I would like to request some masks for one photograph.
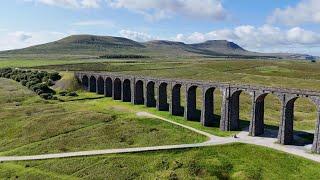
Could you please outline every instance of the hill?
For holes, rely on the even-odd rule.
[[[141,43],[122,37],[103,36],[85,35],[74,35],[67,37],[60,40],[48,43],[15,50],[4,51],[0,52],[0,56],[21,55],[71,55],[90,56],[119,55],[141,55],[154,57],[158,56],[165,57],[190,57],[194,56],[223,57],[232,57],[255,58],[265,57],[266,58],[277,58],[300,59],[310,59],[314,58],[313,56],[301,54],[270,53],[261,53],[248,51],[236,44],[225,40],[212,40],[201,43],[193,44],[187,44],[180,42],[158,40]]]

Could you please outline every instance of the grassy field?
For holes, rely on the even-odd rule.
[[[154,76],[156,77],[175,78],[190,79],[211,81],[218,82],[226,82],[244,84],[249,84],[265,86],[282,87],[304,89],[320,90],[320,84],[315,82],[320,82],[320,63],[311,63],[307,61],[290,61],[244,60],[222,60],[198,59],[190,60],[174,59],[170,61],[163,61],[155,59],[151,61],[145,61],[111,62],[86,63],[62,65],[43,66],[39,68],[49,69],[53,69],[61,71],[65,70],[74,71],[103,71],[118,72],[130,74]]]
[[[59,97],[60,101],[46,101],[41,99],[26,88],[11,80],[0,79],[0,155],[21,155],[111,148],[149,146],[164,144],[173,144],[204,142],[206,138],[181,128],[160,121],[156,119],[137,117],[136,112],[147,111],[202,130],[214,134],[222,136],[229,136],[234,132],[222,132],[216,127],[210,128],[201,126],[198,122],[185,121],[183,117],[170,116],[168,112],[159,112],[155,109],[142,106],[134,106],[130,103],[125,103],[78,90],[79,97]],[[72,158],[49,160],[0,163],[0,179],[121,179],[320,179],[319,164],[305,159],[258,146],[241,144],[231,144],[220,146],[190,149],[128,154]],[[121,72],[131,74],[140,74],[147,73],[152,76],[213,80],[218,80],[224,76],[225,80],[240,75],[238,84],[247,80],[254,83],[269,79],[280,79],[274,82],[266,81],[266,84],[282,84],[286,87],[290,87],[290,82],[296,80],[299,85],[308,85],[312,88],[318,89],[319,84],[315,83],[320,79],[318,69],[320,64],[314,64],[314,69],[308,70],[302,70],[309,67],[309,63],[293,62],[291,67],[285,70],[283,66],[290,62],[277,62],[269,61],[258,63],[254,61],[237,62],[211,61],[202,61],[196,66],[194,61],[168,61],[155,64],[154,61],[144,61],[80,63],[70,65],[60,62],[55,65],[33,62],[28,65],[22,65],[27,62],[23,61],[21,66],[18,61],[8,62],[1,67],[33,67],[37,69],[45,69],[61,71],[84,70],[104,70]],[[300,99],[296,102],[295,117],[295,129],[314,129],[315,106],[306,99]],[[267,96],[266,103],[266,124],[277,126],[280,116],[280,102],[273,96]],[[241,94],[241,110],[240,117],[244,120],[242,124],[246,126],[250,116],[251,100],[247,94]],[[73,78],[72,72],[63,72],[63,78],[55,88],[77,90],[78,86],[71,82]],[[215,95],[215,112],[219,116],[221,99],[221,92],[217,91]],[[290,80],[281,82],[285,78]],[[198,108],[201,102],[199,97]]]
[[[0,79],[0,112],[0,155],[20,155],[50,153],[61,152],[85,150],[115,148],[149,146],[188,143],[203,142],[207,138],[190,131],[161,121],[156,119],[137,117],[135,112],[125,106],[122,106],[120,102],[115,102],[109,99],[102,99],[98,96],[88,93],[79,93],[80,96],[72,100],[66,100],[66,102],[52,101],[47,101],[43,100],[21,85],[11,80],[4,79]]]
[[[84,58],[80,59],[72,58],[51,59],[41,58],[19,59],[21,58],[0,58],[0,68],[11,67],[16,67],[25,68],[37,66],[57,65],[71,64],[86,63],[90,63],[103,62],[107,60],[102,59],[98,59]]]
[[[31,161],[11,163],[0,163],[0,178],[43,179],[295,179],[299,180],[304,179],[320,179],[320,174],[319,172],[320,164],[301,158],[258,146],[241,144],[226,145],[211,147],[188,149],[141,153],[136,153],[117,155],[109,155],[90,157],[58,159],[54,160]]]

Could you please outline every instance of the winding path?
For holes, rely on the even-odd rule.
[[[311,146],[286,146],[275,143],[277,140],[276,138],[254,137],[248,136],[248,132],[243,131],[237,134],[238,138],[228,137],[219,137],[197,129],[172,121],[162,117],[158,116],[145,112],[138,112],[137,115],[140,116],[145,116],[159,119],[182,127],[203,135],[208,137],[208,141],[201,143],[191,144],[169,145],[159,146],[145,147],[114,149],[101,150],[83,151],[65,153],[49,154],[38,155],[26,156],[8,156],[0,157],[0,162],[11,161],[39,160],[59,158],[73,157],[88,156],[109,154],[122,153],[144,152],[149,151],[167,150],[174,149],[178,149],[199,147],[212,146],[225,144],[237,142],[262,146],[267,147],[303,157],[320,163],[320,155],[314,154],[309,153]]]

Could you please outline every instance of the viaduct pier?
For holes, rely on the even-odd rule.
[[[317,107],[317,121],[315,127],[314,138],[312,147],[312,151],[316,153],[320,153],[320,92],[303,90],[265,87],[224,83],[220,83],[190,80],[157,78],[151,77],[135,76],[113,73],[75,72],[75,76],[81,84],[87,91],[94,92],[105,95],[107,97],[111,97],[115,100],[120,100],[126,102],[131,102],[136,105],[143,104],[148,107],[154,107],[161,111],[168,111],[173,115],[180,116],[184,116],[186,120],[198,121],[204,126],[212,126],[218,122],[222,131],[229,131],[239,129],[240,122],[239,117],[239,96],[243,91],[251,95],[252,103],[252,116],[249,127],[249,135],[254,136],[258,136],[264,134],[264,107],[265,97],[269,94],[273,94],[278,97],[281,103],[281,116],[278,134],[277,138],[279,143],[285,145],[293,144],[293,138],[294,104],[297,99],[302,97],[310,99]],[[222,93],[221,116],[220,121],[214,118],[214,90],[219,89]],[[197,89],[201,89],[203,101],[201,109],[197,109]],[[184,91],[185,97],[185,105],[182,104],[181,97],[182,91]]]

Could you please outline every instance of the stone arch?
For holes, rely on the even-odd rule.
[[[318,124],[320,118],[319,116],[319,112],[320,108],[318,103],[312,99],[310,98],[305,98],[304,96],[296,95],[289,95],[285,94],[279,97],[283,98],[282,99],[282,113],[281,118],[278,135],[278,141],[279,143],[287,145],[288,144],[292,144],[296,143],[300,144],[302,142],[295,142],[294,139],[294,114],[295,110],[296,102],[299,99],[307,99],[311,101],[308,101],[313,103],[311,104],[315,104],[317,113],[316,116],[316,121],[317,123],[314,135],[313,144],[312,150],[313,149],[320,149],[320,148],[317,148],[317,146],[316,142],[317,142],[319,138],[318,137],[319,133]]]
[[[184,114],[184,108],[181,104],[181,89],[182,85],[180,84],[175,84],[172,86],[171,99],[171,106],[170,110],[172,115],[181,116],[185,115]]]
[[[215,122],[214,115],[214,95],[215,87],[211,87],[209,88],[204,88],[203,91],[203,105],[201,113],[201,121],[202,125],[207,126],[213,126]]]
[[[99,76],[97,82],[97,93],[100,94],[104,94],[104,90],[105,82],[103,78],[104,77]]]
[[[279,131],[278,136],[279,142],[282,144],[292,144],[294,139],[293,136],[294,110],[294,103],[297,99],[299,97],[295,97],[286,101],[285,99],[282,110],[282,119],[280,123]]]
[[[191,86],[186,88],[186,101],[185,118],[188,120],[196,121],[200,121],[201,112],[202,111],[197,109],[197,90],[198,86],[194,85]]]
[[[168,98],[167,91],[167,89],[168,83],[164,82],[161,82],[159,85],[158,90],[158,94],[157,109],[160,111],[169,111],[169,106],[167,98]]]
[[[231,92],[230,99],[230,118],[230,130],[238,130],[240,127],[240,95],[242,92],[242,90],[237,90],[232,93]]]
[[[105,81],[105,96],[108,97],[112,97],[113,90],[113,86],[112,79],[109,77],[107,77]]]
[[[82,81],[81,79],[82,85],[82,86],[85,90],[89,90],[89,79],[87,75],[83,75],[85,76],[82,76]]]
[[[226,89],[222,89],[223,91],[223,97],[222,101],[221,112],[220,129],[224,131],[236,130],[240,129],[240,95],[243,91],[247,94],[251,94],[250,93],[241,89],[237,89],[227,88]]]
[[[150,80],[147,84],[146,93],[146,106],[149,107],[156,107],[155,91],[155,82],[151,81]]]
[[[114,81],[113,90],[113,99],[116,100],[121,100],[122,89],[121,84],[121,80],[118,78],[117,77]]]
[[[144,104],[144,88],[143,81],[141,80],[139,80],[135,82],[134,100],[134,104]]]
[[[286,145],[293,144],[294,140],[293,134],[294,108],[294,103],[297,99],[299,97],[295,96],[291,97],[289,95],[283,94],[285,95],[280,95],[280,96],[282,100],[282,105],[281,118],[278,135],[278,143]]]
[[[97,84],[96,77],[95,76],[91,76],[90,79],[90,83],[89,84],[90,88],[90,92],[96,92],[97,90]]]
[[[131,102],[131,83],[129,79],[125,79],[123,82],[123,101],[126,102]]]

